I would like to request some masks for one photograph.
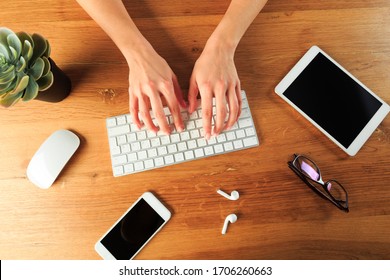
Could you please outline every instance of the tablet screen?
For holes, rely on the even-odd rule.
[[[308,65],[284,92],[285,96],[347,149],[350,145],[382,105],[382,103],[322,54],[318,53]]]

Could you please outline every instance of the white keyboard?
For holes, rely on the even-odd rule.
[[[172,117],[169,112],[169,108],[164,108],[167,119],[173,130],[171,135],[157,134],[147,131],[146,128],[140,130],[132,123],[130,114],[115,116],[106,119],[106,123],[108,135],[110,150],[113,173],[115,177],[153,169],[197,159],[218,155],[258,146],[259,142],[245,93],[246,92],[242,91],[242,112],[238,121],[230,130],[221,132],[217,137],[211,137],[210,141],[205,140],[202,125],[202,110],[200,107],[191,115],[185,111],[181,112],[185,128],[183,132],[178,132],[174,129]],[[213,125],[215,121],[215,99],[213,102]],[[151,119],[156,123],[155,119]]]

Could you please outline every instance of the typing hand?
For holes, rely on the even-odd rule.
[[[203,126],[206,140],[213,136],[215,136],[225,129],[230,129],[239,118],[242,104],[240,83],[234,62],[233,55],[224,49],[208,48],[206,47],[203,52],[195,64],[190,81],[190,86],[188,95],[189,103],[189,113],[192,113],[196,108],[196,99],[199,92],[201,96]],[[212,131],[212,99],[215,95],[216,103],[216,117],[214,129]],[[225,120],[228,115],[226,123]]]
[[[173,117],[174,125],[178,131],[182,131],[184,127],[183,121],[180,112],[180,106],[184,108],[187,106],[183,98],[182,92],[178,83],[177,78],[165,60],[161,57],[151,48],[145,48],[134,55],[128,61],[130,70],[129,77],[129,106],[132,119],[139,129],[142,127],[142,121],[146,125],[147,129],[156,133],[160,130],[166,134],[170,134],[171,130],[169,126],[163,110],[163,103],[161,97],[164,97],[171,113]],[[154,124],[149,112],[151,108],[157,121],[159,128]]]

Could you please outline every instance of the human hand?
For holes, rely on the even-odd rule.
[[[178,83],[177,78],[165,60],[155,52],[153,48],[149,45],[140,49],[127,60],[130,69],[129,78],[129,103],[130,111],[133,122],[140,129],[142,125],[141,119],[148,129],[156,134],[159,130],[166,134],[170,134],[171,130],[163,110],[163,103],[161,97],[164,97],[171,113],[173,117],[174,125],[178,131],[182,131],[184,127],[180,111],[180,106],[184,108],[187,106],[184,100],[182,92]],[[153,122],[150,113],[151,108],[157,121],[159,128]]]
[[[189,106],[189,113],[192,113],[196,108],[196,99],[199,92],[201,96],[203,126],[206,140],[212,135],[216,136],[225,129],[230,129],[238,119],[241,112],[241,107],[242,103],[240,82],[234,62],[233,57],[233,53],[225,49],[212,48],[206,46],[200,57],[195,64],[190,81],[190,86],[188,94]],[[216,117],[214,129],[212,132],[212,99],[215,95],[216,103]],[[228,117],[226,123],[225,122],[227,115]]]

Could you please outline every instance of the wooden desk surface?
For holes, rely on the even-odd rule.
[[[128,112],[127,76],[129,71],[121,54],[107,36],[74,1],[47,0],[29,1],[15,0],[3,5],[0,12],[1,24],[14,30],[41,33],[51,41],[52,57],[73,81],[73,93],[61,103],[53,104],[36,101],[21,103],[10,109],[0,108],[0,155],[0,259],[99,259],[93,245],[121,214],[145,191],[153,191],[173,212],[172,219],[136,258],[141,259],[390,259],[390,117],[386,118],[357,155],[351,158],[314,128],[274,93],[274,87],[311,45],[319,45],[384,100],[390,104],[390,0],[336,0],[325,1],[301,0],[271,0],[249,29],[239,45],[235,58],[242,86],[247,93],[261,145],[257,148],[195,161],[119,178],[112,177],[105,123],[105,118]],[[170,64],[184,89],[188,88],[188,81],[194,62],[201,52],[207,38],[221,18],[230,1],[176,1],[125,1],[136,23],[155,48]],[[38,189],[26,179],[26,169],[30,159],[42,142],[54,131],[62,128],[73,130],[81,135],[81,147],[54,185],[48,190]],[[350,213],[346,214],[318,197],[293,174],[286,164],[294,152],[307,154],[318,162],[325,178],[336,178],[347,187],[350,198]],[[219,187],[227,191],[238,189],[242,195],[238,201],[228,201],[215,193]],[[239,216],[238,222],[231,226],[227,235],[220,234],[225,216],[234,212]],[[104,89],[113,89],[115,97],[104,95]]]

